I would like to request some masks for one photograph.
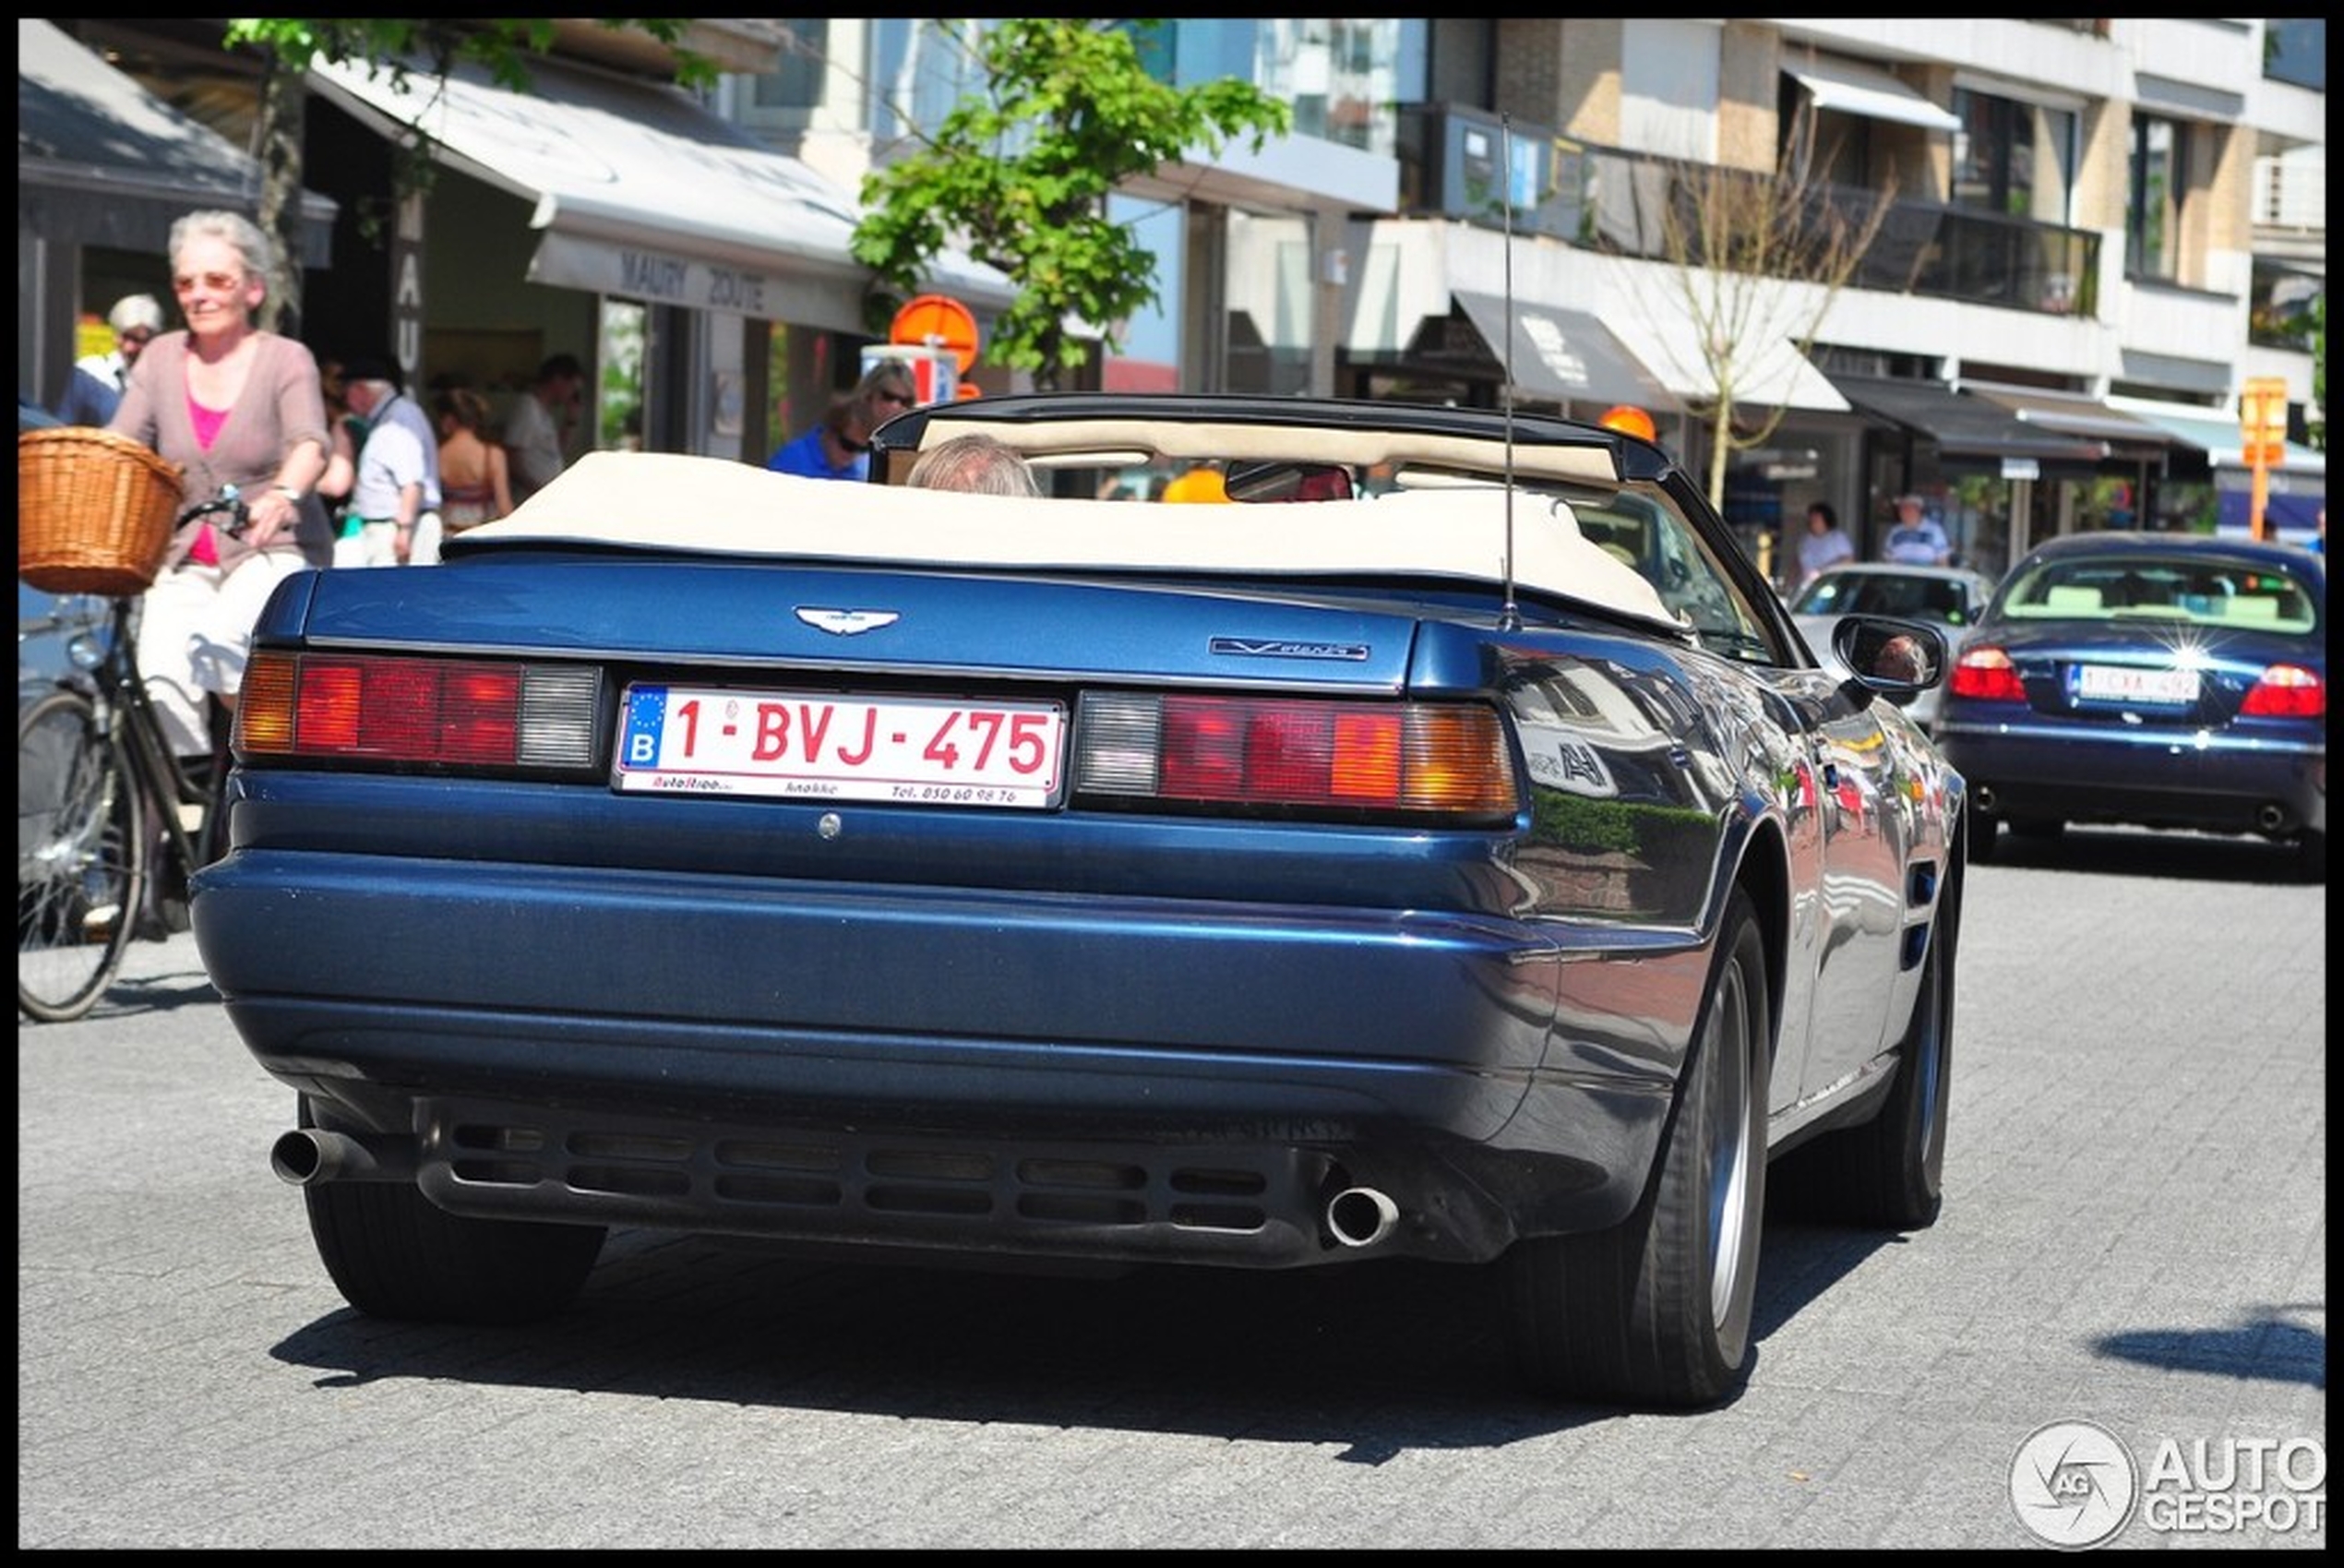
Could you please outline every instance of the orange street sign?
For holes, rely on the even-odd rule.
[[[963,303],[940,294],[926,294],[915,297],[899,309],[891,323],[890,341],[899,345],[940,347],[951,351],[963,377],[972,367],[978,352],[978,332],[974,316]]]
[[[2248,377],[2242,386],[2239,411],[2242,442],[2248,447],[2283,442],[2288,422],[2288,389],[2285,377]]]

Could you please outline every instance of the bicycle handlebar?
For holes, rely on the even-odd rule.
[[[218,526],[231,537],[240,537],[250,523],[249,505],[243,499],[238,485],[222,485],[219,494],[187,507],[178,514],[174,529],[198,519],[218,514],[226,514],[227,521]]]

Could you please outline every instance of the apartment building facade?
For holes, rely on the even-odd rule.
[[[2326,489],[2306,306],[2325,294],[2325,23],[2222,19],[1638,20],[1393,19],[1171,22],[1159,58],[1173,81],[1239,74],[1296,106],[1295,133],[1277,150],[1169,165],[1117,199],[1121,216],[1154,235],[1166,305],[1158,319],[1128,322],[1102,384],[1498,402],[1590,416],[1619,401],[1644,406],[1697,469],[1706,461],[1719,367],[1704,349],[1658,216],[1716,168],[1772,174],[1803,137],[1812,189],[1853,208],[1887,208],[1865,262],[1836,292],[1787,280],[1733,372],[1737,433],[1775,428],[1730,461],[1724,505],[1753,543],[1823,497],[1870,535],[1906,490],[1928,494],[1970,560],[1997,571],[2036,537],[2081,526],[2240,526],[2250,484],[2236,427],[2240,392],[2251,377],[2285,381],[2294,438],[2267,484],[2272,521],[2302,533]],[[731,114],[847,182],[970,83],[961,46],[922,22],[799,23],[822,67],[736,85]]]
[[[1594,413],[1623,401],[1653,412],[1668,444],[1705,470],[1719,366],[1684,293],[1704,269],[1670,251],[1667,221],[1715,170],[1769,176],[1794,152],[1814,191],[1850,211],[1885,210],[1861,265],[1836,291],[1787,279],[1736,340],[1725,508],[1755,545],[1813,498],[1830,499],[1867,542],[1903,490],[1929,494],[1970,560],[1997,570],[2034,538],[2083,526],[2235,526],[2246,486],[2235,425],[2249,378],[2283,379],[2296,436],[2267,486],[2281,526],[2302,525],[2326,490],[2306,305],[2325,297],[2325,23],[2248,19],[1378,19],[1173,20],[1156,39],[1151,66],[1178,83],[1241,75],[1295,106],[1294,132],[1272,147],[1170,163],[1113,199],[1157,255],[1161,307],[1126,324],[1094,369],[1098,384],[1405,398]],[[697,105],[661,82],[662,61],[570,35],[529,104],[475,81],[476,124],[443,151],[443,176],[410,224],[403,263],[352,215],[380,201],[397,106],[362,71],[313,71],[308,184],[341,206],[331,265],[311,273],[312,321],[372,331],[387,300],[409,299],[419,370],[508,375],[532,346],[584,348],[638,398],[645,444],[755,459],[851,374],[867,337],[840,243],[860,176],[976,83],[963,45],[939,24],[903,18],[722,23],[722,84]],[[156,92],[191,102],[207,75],[186,35],[126,61]],[[987,318],[1015,283],[956,260],[935,281]],[[134,260],[99,248],[80,270],[85,316]],[[78,22],[77,35],[116,43],[149,24]],[[623,143],[661,138],[674,155],[646,173]],[[969,379],[985,390],[1016,382],[981,361]]]

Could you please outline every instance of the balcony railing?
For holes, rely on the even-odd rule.
[[[1716,167],[1576,142],[1538,126],[1506,125],[1486,112],[1427,105],[1403,111],[1401,147],[1403,214],[1446,216],[1496,229],[1508,223],[1506,192],[1511,191],[1513,231],[1647,259],[1700,259],[1671,255],[1667,213],[1688,210],[1721,175]],[[2051,315],[2096,317],[2099,234],[1932,202],[1895,200],[1848,286],[1945,298]],[[1842,186],[1818,186],[1806,194],[1826,212],[1860,228],[1880,203],[1877,193]],[[1752,183],[1772,183],[1772,176],[1749,175]]]

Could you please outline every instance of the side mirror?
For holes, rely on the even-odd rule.
[[[1947,646],[1941,631],[1927,623],[1877,616],[1850,616],[1837,623],[1831,637],[1834,654],[1860,687],[1902,703],[1942,682],[1948,667]]]

